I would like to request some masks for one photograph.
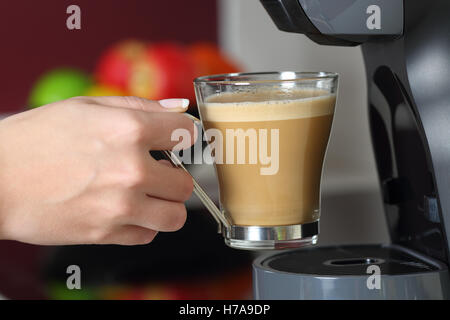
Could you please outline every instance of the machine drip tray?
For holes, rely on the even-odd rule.
[[[448,268],[445,264],[398,245],[352,245],[347,246],[313,247],[281,252],[258,258],[253,262],[254,298],[259,299],[431,299],[448,299],[450,295]]]
[[[419,273],[440,270],[440,264],[434,261],[420,257],[411,251],[398,246],[365,245],[367,246],[341,246],[310,248],[276,254],[262,261],[262,265],[274,270],[284,272],[308,274],[314,274],[326,276],[353,275],[367,275],[367,267],[374,264],[379,266],[381,270],[381,274],[386,274],[393,275]]]

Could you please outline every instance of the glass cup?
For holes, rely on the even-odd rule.
[[[213,159],[217,178],[219,183],[220,209],[216,207],[194,179],[194,190],[219,224],[219,231],[224,235],[226,245],[241,249],[278,249],[299,247],[314,244],[318,241],[320,209],[320,185],[324,158],[331,130],[337,91],[338,75],[334,73],[320,72],[269,72],[255,73],[226,74],[201,77],[194,80],[195,91],[201,120]],[[171,160],[179,166],[183,166],[172,155]]]

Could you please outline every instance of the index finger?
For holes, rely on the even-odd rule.
[[[151,150],[159,150],[186,149],[192,146],[197,139],[198,131],[193,121],[183,114],[175,113],[151,113],[139,111],[137,112],[142,113],[142,117],[144,121],[144,141]]]
[[[85,98],[98,104],[114,107],[124,108],[138,110],[149,112],[185,112],[189,105],[189,99],[166,99],[158,101],[149,100],[141,97],[131,96],[102,96],[98,97],[92,96],[90,97],[85,97]]]

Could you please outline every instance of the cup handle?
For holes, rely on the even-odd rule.
[[[216,221],[218,225],[218,233],[222,233],[222,226],[229,229],[230,225],[229,222],[225,218],[222,213],[217,207],[201,186],[197,182],[192,176],[175,154],[172,151],[164,150],[162,152],[167,159],[172,163],[174,167],[180,168],[190,175],[192,177],[194,188],[194,192],[206,208]],[[184,114],[192,119],[196,123],[200,123],[199,119],[189,114]]]

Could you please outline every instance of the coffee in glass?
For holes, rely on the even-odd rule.
[[[213,153],[219,186],[221,211],[230,223],[230,228],[223,231],[227,244],[235,247],[256,249],[295,247],[316,243],[317,239],[320,208],[320,184],[324,157],[330,134],[336,99],[337,75],[333,73],[324,73],[273,72],[267,73],[230,74],[197,78],[194,82],[200,115],[207,140],[214,144]]]

